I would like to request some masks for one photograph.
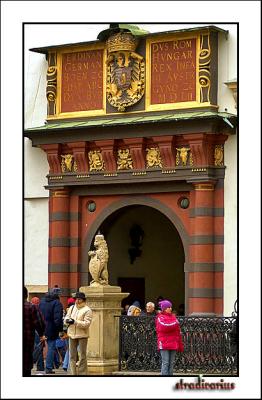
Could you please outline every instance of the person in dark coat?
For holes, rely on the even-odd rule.
[[[58,295],[55,291],[51,289],[40,302],[39,308],[43,315],[46,323],[45,334],[47,338],[47,343],[48,347],[46,359],[46,365],[45,372],[48,374],[53,374],[56,372],[53,370],[54,358],[54,354],[56,346],[56,340],[59,336],[59,332],[63,332],[63,307],[59,299]]]
[[[42,344],[41,350],[37,359],[32,361],[35,363],[36,363],[37,369],[37,371],[44,371],[44,363],[43,348],[45,345],[45,343]],[[40,299],[37,297],[33,297],[31,300],[31,304],[35,305],[36,309],[37,308],[39,314],[39,318],[44,319],[39,308]],[[35,349],[39,346],[40,340],[38,333],[35,330],[35,344],[34,349]]]
[[[24,301],[23,318],[23,376],[31,376],[31,372],[33,365],[33,356],[35,335],[35,331],[37,331],[41,342],[45,340],[44,333],[45,327],[45,323],[43,319],[34,305],[27,301],[28,293],[27,289],[28,288],[24,287],[23,292]]]

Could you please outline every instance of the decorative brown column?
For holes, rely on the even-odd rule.
[[[73,143],[68,143],[68,145],[72,150],[74,158],[75,163],[76,161],[77,168],[77,172],[87,172],[88,170],[88,160],[86,147],[86,142],[77,142]]]
[[[70,210],[69,214],[70,234],[69,264],[69,285],[70,295],[78,290],[80,282],[81,258],[81,220],[82,222],[81,214],[81,201],[79,195],[70,195]],[[85,271],[87,272],[87,266],[83,266]]]
[[[61,161],[60,163],[61,145],[59,144],[48,144],[44,145],[39,146],[45,151],[47,155],[47,159],[49,164],[49,172],[52,173],[61,173]]]
[[[101,153],[105,164],[105,171],[107,172],[111,172],[116,171],[116,162],[114,154],[114,140],[104,140],[102,141],[95,141],[96,145],[101,149]]]
[[[175,168],[175,160],[173,147],[173,143],[174,137],[172,136],[154,136],[156,137],[152,137],[152,139],[158,146],[160,151],[161,157],[163,164],[163,168]]]
[[[70,244],[69,210],[70,198],[68,189],[56,189],[50,190],[49,205],[49,254],[48,277],[48,288],[54,287],[54,285],[58,285],[62,291],[61,300],[66,306],[66,298],[70,295],[69,284],[69,266]]]
[[[194,190],[191,194],[193,207],[190,211],[191,223],[191,227],[189,263],[185,268],[188,275],[188,314],[223,314],[223,258],[224,236],[216,233],[215,228],[216,209],[214,206],[214,182],[198,182],[193,184]]]

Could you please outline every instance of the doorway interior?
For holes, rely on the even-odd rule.
[[[143,205],[132,205],[123,207],[114,212],[104,220],[99,229],[107,241],[109,253],[108,269],[109,273],[109,284],[121,286],[123,291],[130,293],[128,301],[140,300],[142,308],[148,300],[155,302],[159,296],[169,299],[173,304],[175,311],[180,305],[185,303],[185,279],[184,266],[185,256],[182,241],[176,228],[172,222],[162,213],[158,210],[152,207]]]
[[[122,300],[122,302],[121,306],[123,307],[128,304],[128,305],[132,305],[135,301],[139,301],[140,305],[144,310],[145,302],[145,278],[133,277],[119,277],[118,280],[118,284],[122,289],[122,291],[126,293],[130,293],[128,297]]]

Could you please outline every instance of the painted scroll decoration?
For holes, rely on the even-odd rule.
[[[110,36],[107,42],[107,49],[108,53],[107,64],[107,99],[110,104],[121,112],[125,111],[126,108],[135,104],[143,97],[145,88],[145,64],[142,56],[135,52],[137,45],[136,38],[131,33],[123,32]]]
[[[210,42],[210,38],[209,34],[204,34],[206,35],[200,35],[200,42],[199,65],[199,74],[200,96],[200,101],[201,103],[206,102],[210,102],[210,89],[211,83],[210,78],[211,76],[210,71],[211,51]]]
[[[48,116],[53,116],[56,114],[56,110],[57,88],[57,55],[54,51],[53,53],[49,53],[48,58],[47,82],[46,92],[47,102],[47,112]]]

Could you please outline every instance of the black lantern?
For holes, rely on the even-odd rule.
[[[143,251],[139,248],[142,246],[144,236],[144,232],[141,227],[137,224],[134,224],[131,228],[129,232],[129,234],[131,242],[131,246],[128,250],[129,255],[131,264],[133,264],[136,258],[141,256],[142,252]]]

